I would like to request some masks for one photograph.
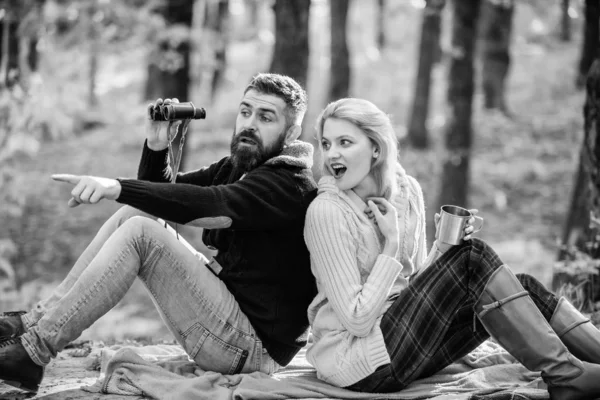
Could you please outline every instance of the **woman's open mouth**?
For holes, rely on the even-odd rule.
[[[347,167],[342,164],[336,163],[330,165],[330,168],[333,174],[333,175],[336,179],[340,179],[345,173],[347,169]]]

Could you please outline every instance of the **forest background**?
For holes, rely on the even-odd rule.
[[[557,270],[578,278],[554,287],[578,296],[597,272],[595,261],[579,252],[568,266],[556,262],[564,256],[561,245],[573,235],[573,202],[584,135],[585,74],[591,63],[586,41],[586,13],[594,2],[555,0],[386,0],[309,0],[289,1],[250,0],[140,1],[110,0],[4,0],[0,2],[1,39],[0,86],[0,311],[25,309],[49,294],[65,275],[102,224],[121,205],[111,202],[68,209],[70,187],[51,181],[51,173],[85,174],[112,177],[134,177],[141,152],[147,103],[181,82],[176,75],[185,63],[189,74],[185,81],[186,100],[206,109],[208,118],[190,123],[185,149],[184,169],[198,168],[226,155],[242,90],[256,72],[301,70],[310,101],[302,138],[313,142],[315,117],[326,103],[340,94],[369,99],[392,116],[401,145],[400,159],[408,172],[422,182],[430,226],[440,203],[451,202],[478,209],[486,224],[478,236],[488,241],[516,272],[528,272],[550,286]],[[121,303],[86,331],[83,338],[106,340],[170,337],[144,288],[137,282]],[[494,26],[504,27],[496,37],[506,42],[506,74],[499,79],[504,93],[494,105],[490,104],[485,82],[487,39],[483,32]],[[431,70],[427,113],[416,105],[417,78],[428,58]],[[165,9],[178,3],[193,7],[190,21],[174,24]],[[180,227],[180,232],[205,254],[212,254],[201,242],[199,229]],[[467,58],[474,70],[454,80],[457,64]],[[16,60],[9,62],[10,36],[20,39]],[[453,166],[462,168],[464,180],[446,179]],[[306,48],[295,48],[302,37],[297,24],[306,23]],[[338,66],[345,42],[347,46],[345,71]],[[427,30],[434,35],[428,47],[422,44]],[[472,55],[459,45],[465,41],[474,45]],[[331,32],[341,25],[345,38]],[[338,77],[349,77],[340,91]],[[287,58],[273,55],[287,50]],[[458,133],[458,149],[451,144]],[[505,22],[489,20],[501,16]],[[587,306],[594,310],[593,297]]]

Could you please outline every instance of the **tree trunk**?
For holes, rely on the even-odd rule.
[[[469,187],[469,168],[472,137],[472,127],[471,123],[473,94],[474,90],[474,65],[473,60],[476,37],[476,30],[480,7],[480,0],[474,0],[466,2],[462,0],[453,0],[452,52],[452,57],[450,63],[447,94],[447,106],[448,112],[445,136],[445,152],[443,164],[443,170],[438,197],[437,205],[454,204],[466,207]],[[436,232],[431,221],[429,232]]]
[[[600,125],[599,117],[600,113],[600,58],[597,57],[591,66],[587,75],[586,86],[586,100],[584,106],[584,138],[581,149],[580,162],[565,231],[563,237],[564,243],[573,246],[597,260],[600,256],[600,247],[598,246],[600,225]],[[593,304],[600,296],[600,286],[595,278],[591,280],[584,289],[589,304]],[[553,276],[553,289],[557,290],[565,283],[570,282],[573,278],[563,273],[558,273]],[[573,256],[566,251],[560,251],[559,260],[568,259]]]
[[[244,0],[244,5],[246,10],[247,16],[246,28],[247,32],[243,37],[247,40],[252,40],[257,38],[260,28],[261,30],[260,21],[260,17],[259,13],[260,9],[260,0]]]
[[[0,21],[0,88],[10,88],[17,84],[21,86],[23,90],[27,91],[29,87],[29,77],[32,71],[37,70],[37,61],[38,55],[36,47],[38,36],[38,30],[41,23],[42,8],[44,4],[43,0],[30,1],[14,0],[9,0],[4,3],[5,14]]]
[[[228,40],[227,28],[229,13],[229,0],[218,0],[216,3],[208,1],[206,4],[207,9],[206,16],[206,28],[210,30],[214,39],[212,45],[215,59],[215,63],[211,83],[211,99],[214,103],[218,89],[222,86],[227,66],[226,59],[226,53]]]
[[[346,24],[349,5],[349,0],[330,0],[331,38],[331,61],[330,72],[329,95],[329,101],[333,101],[337,99],[349,96],[350,75],[349,54],[347,43]]]
[[[97,9],[97,0],[92,0],[89,6],[88,15],[88,38],[90,42],[89,49],[89,67],[88,76],[89,80],[88,95],[88,106],[91,108],[95,108],[98,102],[96,88],[98,68],[99,44],[99,37],[97,23],[94,19],[94,15]]]
[[[165,5],[160,10],[167,23],[168,28],[156,42],[149,58],[147,79],[144,96],[144,100],[154,100],[158,98],[177,98],[180,102],[189,101],[190,71],[190,53],[191,45],[190,34],[193,15],[193,1],[185,0],[167,0]],[[180,133],[173,143],[173,149],[177,157],[181,136]],[[184,169],[186,163],[185,150],[181,156],[180,169]]]
[[[586,102],[584,108],[584,121],[585,139],[580,152],[579,163],[575,179],[575,185],[572,192],[571,201],[562,238],[563,244],[583,249],[590,235],[590,216],[591,206],[590,202],[591,190],[590,182],[592,168],[591,161],[595,158],[588,156],[594,153],[592,139],[595,134],[597,116],[594,113],[594,105],[593,101],[599,88],[593,85],[598,84],[598,70],[593,77],[590,69],[590,75],[588,78]],[[586,14],[586,18],[596,19],[600,18],[600,8],[589,9],[590,15]],[[557,259],[562,260],[567,257],[567,252],[560,250]],[[595,56],[597,60],[600,53],[596,52]],[[592,10],[597,14],[591,14]],[[600,35],[599,31],[596,35]],[[596,69],[599,67],[595,65]]]
[[[0,21],[0,41],[1,45],[0,66],[0,88],[9,88],[16,84],[18,79],[19,47],[18,26],[17,17],[18,11],[14,8],[9,7]]]
[[[597,56],[599,39],[599,21],[598,17],[599,13],[600,5],[597,0],[585,0],[585,19],[581,54],[576,82],[576,86],[579,88],[583,88],[586,83],[586,77],[591,65]]]
[[[274,1],[273,6],[275,17],[275,41],[273,54],[270,68],[270,72],[289,76],[296,80],[301,86],[306,87],[307,82],[309,55],[309,37],[308,33],[309,21],[310,0],[296,0],[292,1]]]
[[[482,6],[482,21],[481,26],[482,30],[481,34],[482,38],[482,82],[485,108],[490,109],[497,109],[506,113],[507,109],[505,97],[505,84],[510,65],[510,46],[512,27],[512,19],[514,12],[514,0],[503,2],[484,0]]]
[[[441,28],[441,14],[445,5],[445,0],[427,0],[423,15],[416,82],[415,91],[408,131],[408,137],[410,144],[416,148],[424,149],[429,147],[429,137],[427,127],[427,122],[429,111],[430,88],[431,82],[431,74],[436,57],[436,52],[439,48],[439,44]]]
[[[590,187],[589,183],[590,179],[589,173],[584,164],[586,159],[583,148],[582,149],[579,160],[579,164],[575,178],[575,185],[572,191],[571,199],[567,217],[562,237],[562,243],[564,247],[559,250],[557,259],[560,261],[569,259],[570,253],[567,249],[574,248],[585,249],[585,243],[590,234],[589,223],[590,225],[590,208],[589,204],[590,194]],[[552,287],[556,292],[563,284],[570,281],[570,277],[562,273],[553,273]]]
[[[561,5],[562,10],[561,17],[561,31],[560,36],[561,40],[566,42],[571,40],[571,24],[569,12],[570,4],[570,0],[562,0]]]
[[[598,54],[596,59],[593,63],[588,73],[586,85],[586,101],[584,105],[584,128],[585,132],[583,147],[583,161],[584,167],[589,175],[589,207],[594,224],[594,229],[598,230],[600,226],[598,222],[600,218],[600,123],[599,119],[600,107],[600,58]],[[587,242],[596,242],[599,237],[590,237]],[[598,256],[600,251],[596,248],[594,256]]]
[[[376,27],[377,33],[376,40],[378,49],[381,50],[386,46],[385,23],[385,12],[386,14],[385,5],[386,4],[385,0],[378,0],[378,6],[376,16]]]

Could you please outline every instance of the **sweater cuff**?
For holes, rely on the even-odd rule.
[[[133,206],[143,200],[145,196],[148,191],[144,182],[134,179],[117,178],[121,186],[121,191],[119,196],[116,201],[123,204],[127,204]]]
[[[376,282],[391,282],[395,281],[403,269],[403,265],[396,259],[383,254],[379,254],[376,262],[370,274]]]
[[[164,176],[167,165],[168,148],[160,151],[155,151],[149,148],[147,144],[147,138],[144,143],[142,154],[138,171],[138,178],[142,178],[142,176]]]

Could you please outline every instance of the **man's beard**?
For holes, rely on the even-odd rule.
[[[236,135],[234,130],[234,134],[232,138],[230,148],[231,154],[231,158],[234,168],[242,172],[247,172],[259,166],[269,159],[279,155],[283,150],[285,139],[285,134],[281,133],[276,143],[266,149],[264,143],[253,131],[245,130]],[[255,142],[254,146],[240,144],[242,138],[248,138]]]

